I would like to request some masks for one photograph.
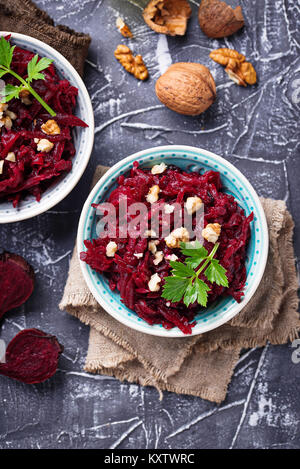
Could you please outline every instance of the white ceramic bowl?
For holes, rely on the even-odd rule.
[[[21,34],[0,31],[0,36],[11,35],[12,43],[18,46],[38,54],[42,57],[53,59],[56,68],[61,78],[69,80],[72,85],[78,88],[77,104],[75,114],[81,119],[87,123],[89,127],[85,128],[74,128],[73,135],[76,153],[72,160],[73,166],[71,171],[60,177],[43,193],[40,202],[37,202],[33,196],[29,196],[22,200],[17,208],[13,208],[11,202],[6,202],[0,201],[0,223],[6,223],[15,222],[30,218],[43,213],[57,204],[65,198],[77,184],[87,165],[91,154],[94,138],[94,119],[92,106],[90,98],[86,88],[81,78],[74,68],[61,54],[51,47],[43,42],[28,36]]]
[[[246,263],[247,275],[247,281],[244,291],[244,297],[241,303],[237,303],[233,298],[229,297],[220,299],[195,316],[196,324],[192,331],[192,335],[200,334],[220,326],[236,316],[249,301],[255,292],[260,282],[265,269],[268,252],[268,231],[265,215],[257,194],[247,179],[231,164],[226,160],[208,151],[194,147],[173,145],[153,148],[136,153],[122,160],[111,168],[99,181],[90,194],[83,208],[79,222],[77,243],[78,253],[85,251],[84,240],[95,238],[97,221],[96,210],[91,207],[91,203],[98,203],[107,200],[109,194],[116,186],[116,179],[122,174],[126,174],[132,167],[133,161],[138,161],[141,167],[150,167],[163,161],[168,164],[174,164],[187,171],[195,171],[212,169],[220,172],[224,191],[233,195],[248,216],[253,210],[254,214],[254,220],[251,224],[251,238],[248,246]],[[91,292],[102,307],[112,316],[125,325],[144,333],[167,337],[187,337],[177,327],[167,331],[160,325],[150,325],[138,317],[136,313],[124,306],[117,291],[112,292],[105,277],[92,269],[84,262],[80,261],[82,273]]]

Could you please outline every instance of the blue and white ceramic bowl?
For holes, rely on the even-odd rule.
[[[244,298],[240,304],[231,297],[220,299],[196,316],[196,324],[192,331],[192,335],[200,334],[220,326],[236,316],[249,301],[258,287],[265,269],[268,252],[268,231],[265,215],[257,194],[246,178],[231,164],[223,158],[205,150],[193,147],[173,145],[152,148],[134,154],[124,159],[112,167],[99,181],[90,194],[83,208],[79,222],[77,246],[78,252],[85,251],[84,240],[96,238],[96,228],[97,218],[95,209],[91,208],[92,203],[104,202],[115,187],[118,176],[127,173],[132,167],[133,161],[138,161],[141,167],[150,167],[163,161],[167,164],[174,164],[187,171],[208,170],[212,169],[220,172],[224,190],[232,195],[244,209],[247,216],[254,211],[254,220],[251,224],[251,238],[249,243],[246,263],[247,273],[247,280]],[[105,277],[91,269],[85,262],[80,261],[81,268],[88,287],[100,305],[112,316],[125,325],[144,333],[167,337],[187,337],[177,327],[167,331],[160,325],[151,326],[137,316],[135,312],[125,307],[122,303],[118,292],[112,292]]]
[[[61,54],[51,47],[43,42],[28,36],[16,33],[4,32],[0,31],[0,36],[11,35],[12,43],[20,47],[39,54],[40,56],[52,59],[57,70],[62,79],[67,79],[74,86],[78,89],[77,105],[75,113],[78,117],[87,123],[89,127],[85,128],[75,128],[73,135],[76,153],[72,160],[73,164],[72,170],[65,175],[58,178],[43,194],[40,202],[37,202],[33,196],[29,196],[22,200],[18,208],[13,208],[11,202],[0,202],[0,223],[6,223],[19,221],[33,217],[46,211],[64,199],[76,185],[84,172],[90,157],[93,146],[94,138],[94,119],[92,106],[90,98],[86,88],[81,78],[72,65]]]

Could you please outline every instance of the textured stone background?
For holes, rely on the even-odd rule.
[[[300,103],[299,3],[292,0],[240,0],[247,24],[241,32],[226,40],[210,40],[200,31],[196,16],[199,0],[190,2],[194,12],[185,37],[164,39],[146,27],[141,17],[141,5],[146,2],[135,0],[36,0],[37,4],[48,11],[57,21],[91,34],[93,40],[86,66],[85,80],[93,102],[96,122],[95,146],[88,168],[77,187],[62,203],[46,213],[28,221],[1,227],[1,246],[26,256],[37,272],[37,286],[34,294],[25,306],[9,314],[3,322],[0,337],[7,342],[22,328],[39,327],[58,336],[65,347],[58,372],[54,378],[42,385],[28,386],[0,377],[0,448],[279,448],[297,448],[300,443],[300,413],[299,392],[300,365],[292,364],[292,345],[266,347],[245,352],[238,363],[226,400],[220,407],[197,398],[166,393],[161,403],[155,389],[126,384],[107,377],[88,375],[82,371],[88,343],[88,328],[57,308],[65,281],[81,208],[87,196],[94,168],[99,163],[111,165],[133,152],[153,146],[176,143],[194,145],[216,152],[237,166],[249,178],[259,195],[285,199],[296,221],[295,242],[296,255],[300,255],[300,199],[299,130],[298,121]],[[207,112],[198,118],[179,116],[160,105],[154,93],[154,84],[167,62],[197,60],[210,67],[217,84],[218,100]],[[257,69],[259,81],[257,86],[241,88],[232,83],[221,68],[207,57],[211,49],[228,46],[243,52]],[[142,54],[149,68],[151,78],[145,83],[138,82],[121,68],[113,57],[114,48],[122,39],[114,25],[120,11],[135,32],[135,39],[129,42],[134,51]]]

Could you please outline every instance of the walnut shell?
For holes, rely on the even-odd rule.
[[[229,36],[233,34],[245,25],[241,7],[239,6],[233,9],[223,1],[217,0],[202,0],[199,7],[198,16],[200,26],[202,30],[208,37],[215,38],[221,38]]]
[[[151,0],[143,11],[143,16],[145,21],[150,28],[157,32],[173,36],[178,35],[185,35],[188,20],[191,15],[192,11],[187,0]]]
[[[215,82],[208,68],[201,64],[197,63],[176,63],[171,65],[163,75],[157,80],[155,88],[158,99],[165,105],[172,110],[181,114],[194,116],[202,113],[213,103],[216,97],[216,89]]]

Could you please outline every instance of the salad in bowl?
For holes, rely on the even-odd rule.
[[[78,234],[78,249],[83,273],[89,287],[98,301],[109,313],[129,326],[151,334],[179,337],[200,333],[218,326],[233,317],[248,302],[258,285],[264,270],[268,248],[268,237],[265,217],[258,198],[248,181],[226,160],[206,151],[189,147],[170,146],[151,149],[128,157],[105,174],[89,196],[82,213]]]
[[[17,221],[41,213],[60,201],[74,186],[79,179],[85,168],[91,152],[93,141],[93,114],[87,92],[83,83],[76,71],[60,54],[50,47],[35,39],[15,33],[10,34],[2,33],[0,40],[0,222]]]

